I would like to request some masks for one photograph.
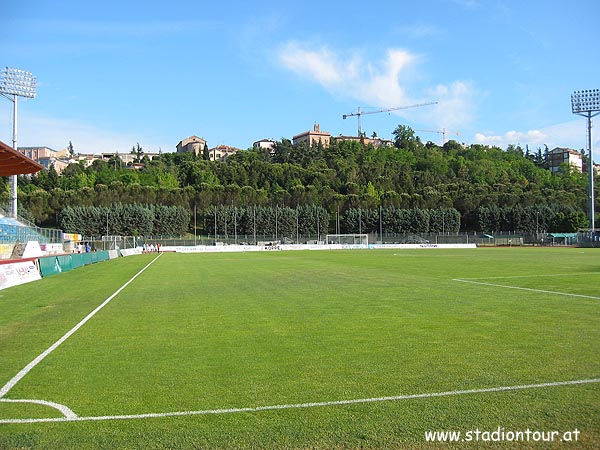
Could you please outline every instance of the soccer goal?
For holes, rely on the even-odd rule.
[[[354,245],[368,245],[368,234],[327,234],[326,237],[326,243],[329,244]]]

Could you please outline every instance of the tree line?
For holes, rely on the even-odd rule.
[[[331,215],[325,208],[307,204],[296,208],[255,206],[241,207],[219,205],[196,212],[194,219],[200,230],[209,235],[218,235],[227,238],[234,236],[271,236],[275,237],[318,236],[330,233],[357,234],[454,233],[460,230],[461,215],[455,208],[435,209],[417,209],[381,208],[373,209],[351,208]],[[124,204],[115,204],[108,207],[64,207],[59,216],[59,225],[64,231],[82,233],[87,236],[116,235],[133,235],[138,236],[161,235],[171,236],[185,234],[191,225],[191,215],[185,208],[176,206]],[[546,206],[522,207],[518,205],[514,207],[483,206],[476,210],[481,232],[490,233],[510,231],[537,233],[552,231],[567,232],[586,227],[587,221],[585,214],[575,208],[563,206],[553,207]]]
[[[423,233],[454,233],[460,230],[460,213],[452,208],[435,210],[414,208],[409,209],[389,208],[370,209],[352,208],[332,214],[323,207],[312,205],[303,205],[295,208],[285,207],[268,207],[260,206],[238,207],[222,205],[210,207],[201,213],[202,228],[210,235],[217,234],[227,237],[235,235],[266,235],[275,237],[318,236],[329,234],[367,234],[371,233],[382,234]]]
[[[552,231],[557,232],[572,232],[587,227],[587,218],[584,212],[574,207],[559,205],[545,205],[525,207],[518,205],[510,207],[499,207],[495,205],[478,207],[477,214],[481,231],[493,233],[501,231],[513,231],[535,233]]]
[[[426,233],[454,233],[460,230],[461,215],[455,208],[426,209],[414,208],[406,209],[389,207],[374,209],[351,208],[344,211],[342,219],[342,233],[374,233],[381,234]]]
[[[65,232],[82,234],[87,237],[94,237],[110,235],[133,236],[167,235],[178,235],[187,232],[190,221],[190,215],[186,208],[177,206],[155,205],[123,204],[119,203],[106,207],[84,206],[68,206],[62,209],[58,218],[58,226]]]
[[[460,216],[460,229],[466,231],[484,231],[480,212],[487,208],[508,208],[544,206],[543,215],[563,207],[572,208],[579,216],[587,210],[587,177],[565,164],[557,174],[547,170],[547,149],[534,151],[511,145],[506,150],[474,144],[466,146],[452,140],[440,146],[430,142],[423,143],[410,128],[401,125],[394,129],[394,146],[376,148],[359,141],[333,140],[329,147],[297,145],[286,139],[276,142],[274,150],[252,149],[241,151],[222,162],[206,160],[203,155],[164,153],[150,161],[140,148],[134,148],[144,167],[139,170],[126,167],[117,156],[107,161],[98,160],[88,167],[83,164],[70,164],[59,176],[52,167],[31,177],[19,177],[20,202],[40,226],[59,226],[59,216],[65,207],[108,207],[116,203],[151,205],[180,206],[190,213],[195,209],[203,211],[212,206],[287,208],[295,209],[301,206],[323,207],[331,217],[350,210],[370,211],[377,215],[380,208],[394,210],[457,210]],[[8,188],[4,179],[5,188],[0,190],[4,202],[8,196]],[[518,226],[516,221],[505,226]]]

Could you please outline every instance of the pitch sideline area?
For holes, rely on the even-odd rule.
[[[0,401],[5,403],[24,402],[34,402],[57,409],[62,417],[45,417],[1,418],[0,423],[9,424],[44,422],[94,421],[158,418],[184,416],[195,416],[238,413],[254,413],[264,411],[291,409],[300,409],[368,403],[403,401],[414,399],[424,399],[436,397],[451,397],[455,396],[553,388],[565,386],[587,385],[600,383],[600,378],[594,376],[581,378],[547,378],[536,383],[497,384],[492,386],[489,382],[464,389],[464,381],[458,380],[457,389],[441,390],[413,390],[406,394],[401,394],[350,398],[346,396],[333,396],[333,400],[292,403],[269,403],[267,398],[255,406],[239,406],[203,409],[164,410],[160,412],[144,412],[129,414],[77,414],[78,408],[71,404],[57,403],[45,398],[34,400],[14,398],[7,398],[7,394],[39,364],[62,344],[70,338],[89,321],[102,309],[115,298],[119,304],[121,292],[129,286],[128,292],[142,284],[149,283],[148,279],[156,276],[155,272],[136,279],[158,260],[157,256],[125,283],[95,309],[51,346],[24,368],[0,389]],[[498,283],[499,279],[536,278],[534,275],[460,277],[448,277],[442,280],[437,273],[436,278],[440,284],[451,282],[480,286],[485,291],[492,289],[502,290],[509,289],[524,292],[518,296],[528,294],[547,296],[564,296],[589,300],[599,300],[600,296],[594,295],[564,292]],[[344,276],[338,263],[345,263],[344,257],[337,255],[331,269],[336,277]],[[237,257],[223,256],[220,261],[226,264],[247,263],[246,256]],[[553,278],[575,276],[580,277],[587,274],[574,272],[561,275],[542,275]],[[368,269],[380,269],[380,264],[365,260]],[[417,283],[422,282],[423,275],[408,271]],[[182,274],[183,279],[191,273],[188,267],[174,271]],[[414,284],[399,289],[391,287],[393,293],[404,293]],[[375,275],[375,285],[383,283],[384,278]],[[272,255],[261,256],[259,260],[255,258],[249,262],[264,260]],[[441,257],[452,259],[453,255],[446,254]],[[598,272],[591,272],[586,275],[597,276]],[[202,260],[206,262],[211,259],[208,255]],[[415,254],[408,255],[413,262]],[[387,252],[385,256],[398,256]],[[448,275],[454,275],[454,271],[449,271]],[[593,371],[588,371],[588,375],[594,375]],[[186,265],[188,261],[178,260]],[[288,256],[284,261],[290,261]],[[360,273],[360,266],[356,274]]]

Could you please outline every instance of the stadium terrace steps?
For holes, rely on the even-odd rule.
[[[15,219],[10,217],[0,216],[0,243],[9,243],[24,242],[34,240],[45,244],[48,240],[45,236],[34,229],[34,228],[27,226]]]

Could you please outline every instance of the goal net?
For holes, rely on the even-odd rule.
[[[354,245],[368,245],[368,234],[327,234],[326,237],[326,243],[329,244]]]

